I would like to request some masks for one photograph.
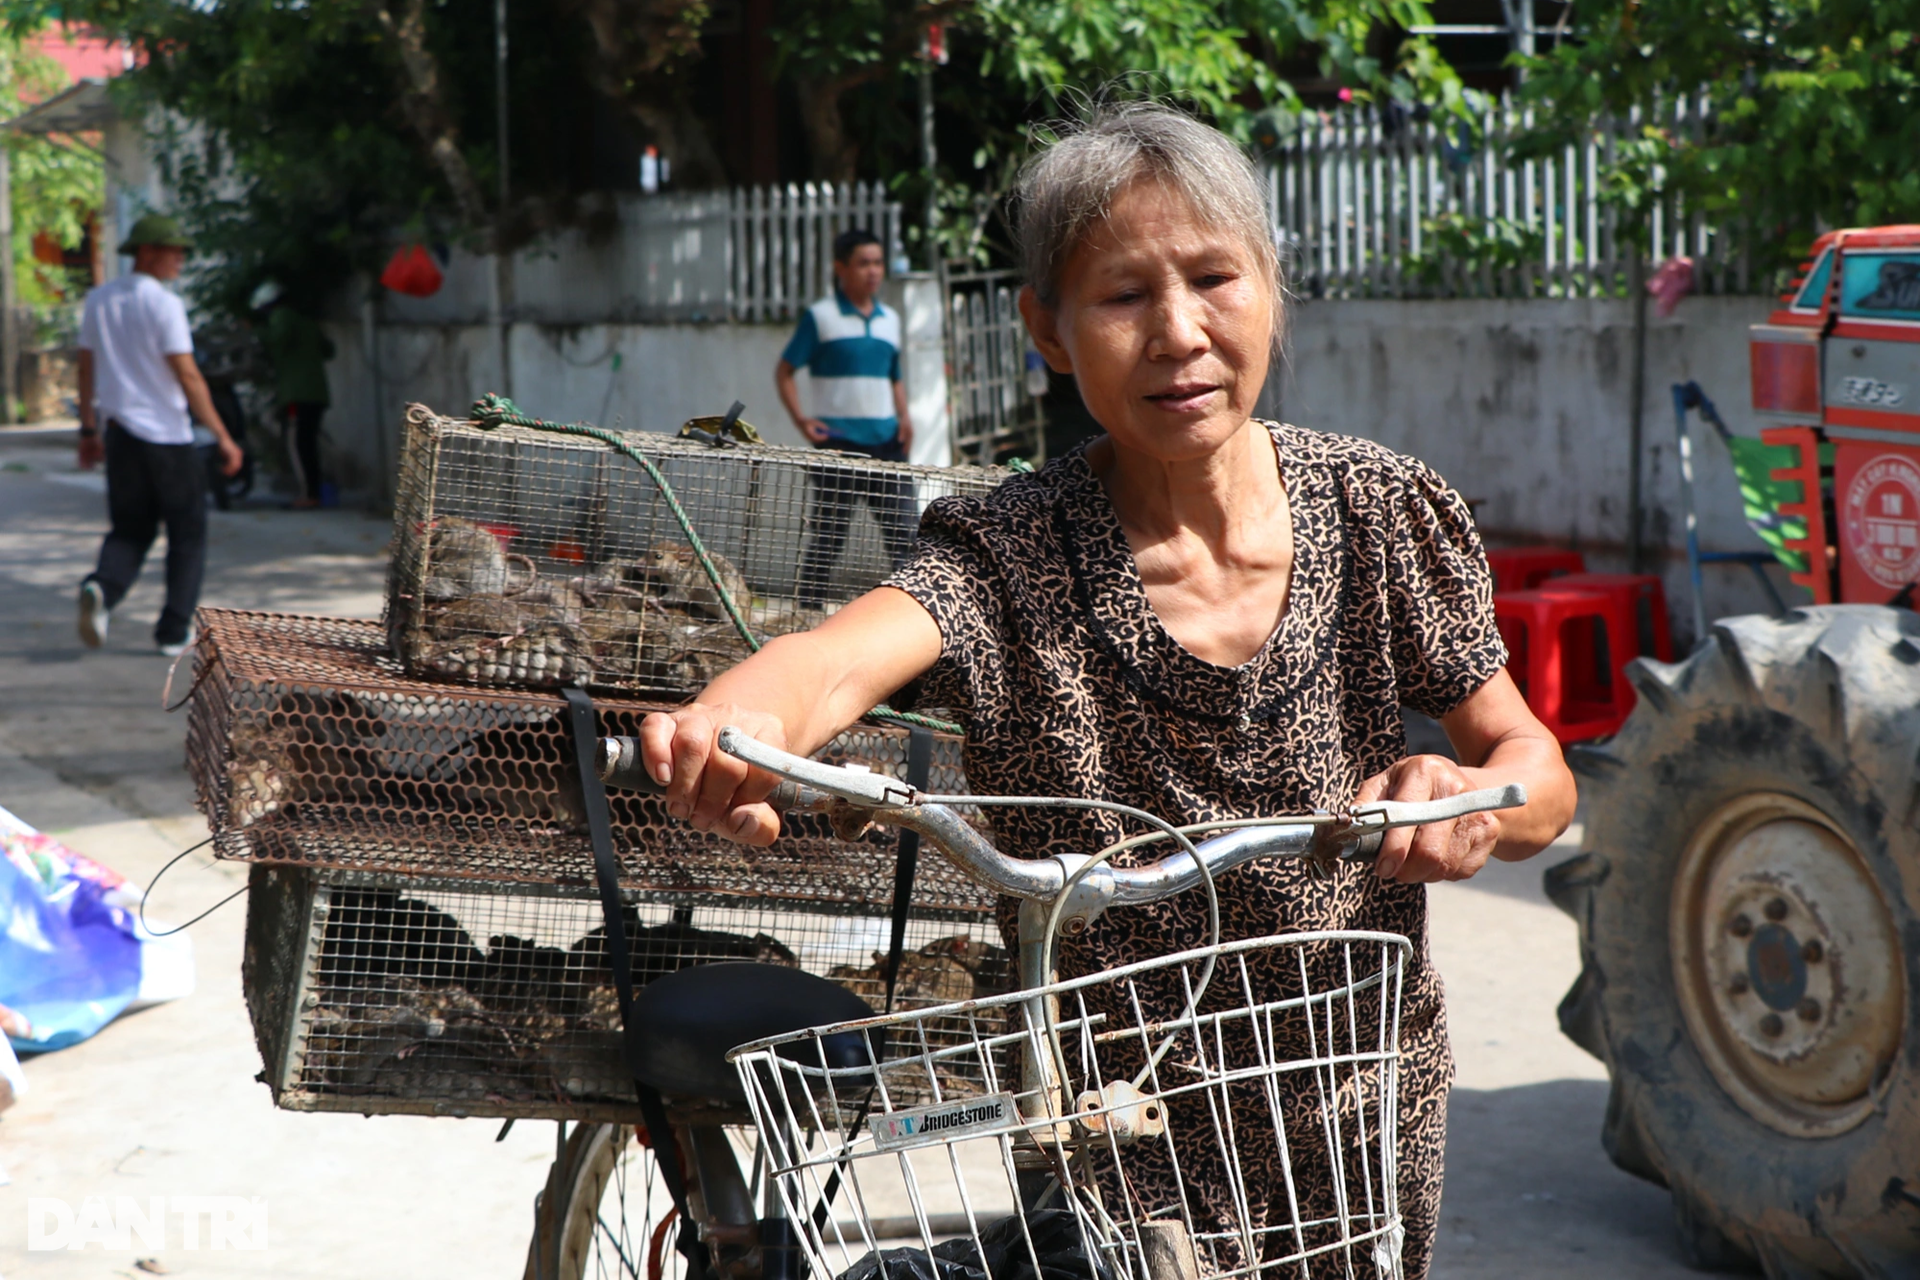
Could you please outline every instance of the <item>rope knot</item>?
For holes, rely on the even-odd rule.
[[[470,419],[482,429],[490,430],[504,424],[509,425],[533,426],[534,420],[525,415],[512,400],[500,394],[490,392],[484,394],[474,402],[470,410]]]

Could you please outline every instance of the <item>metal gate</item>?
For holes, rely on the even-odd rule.
[[[1038,361],[1017,308],[1018,279],[1012,271],[946,273],[944,283],[949,398],[955,463],[989,464],[1015,455],[1038,465],[1044,458],[1044,413],[1041,399],[1030,392],[1027,382],[1028,361]]]

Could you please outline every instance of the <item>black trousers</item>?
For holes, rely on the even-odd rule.
[[[196,445],[163,445],[146,442],[110,419],[105,433],[105,465],[110,531],[102,545],[96,569],[88,578],[100,585],[108,608],[116,607],[138,577],[147,554],[162,524],[166,531],[166,602],[154,632],[158,643],[178,643],[187,637],[203,581],[207,531],[205,464]]]
[[[898,568],[912,548],[919,523],[913,483],[907,477],[864,474],[852,467],[821,466],[810,471],[812,531],[804,553],[800,582],[800,604],[807,608],[821,608],[826,600],[834,565],[844,548],[856,503],[865,502],[875,517],[893,568]],[[860,455],[880,461],[906,461],[905,449],[897,438],[880,445],[864,445],[833,439],[818,448]]]
[[[284,407],[283,441],[289,432],[294,438],[289,453],[296,465],[298,481],[303,497],[319,501],[321,478],[319,445],[322,419],[328,406],[323,404],[295,403]]]

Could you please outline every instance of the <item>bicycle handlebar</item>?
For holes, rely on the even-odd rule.
[[[824,764],[787,753],[730,727],[720,730],[718,746],[723,751],[786,780],[801,795],[838,800],[871,813],[875,820],[916,830],[976,880],[1008,895],[1049,903],[1059,897],[1071,876],[1090,859],[1086,854],[1020,861],[1000,852],[950,806],[929,802],[911,787],[886,774]],[[1346,860],[1374,857],[1386,830],[1451,820],[1473,813],[1520,807],[1528,801],[1525,788],[1518,783],[1426,802],[1380,801],[1358,806],[1332,820],[1264,825],[1236,830],[1199,843],[1195,849],[1211,877],[1255,858],[1280,855]],[[1200,884],[1204,872],[1185,849],[1144,867],[1097,867],[1089,878],[1116,903],[1143,904],[1168,898]],[[819,807],[816,799],[803,807]]]
[[[666,788],[646,772],[641,756],[639,739],[627,735],[601,738],[596,761],[596,772],[606,786],[638,791],[651,796],[664,795]],[[823,809],[835,800],[834,796],[784,779],[767,798],[766,802],[779,812]]]

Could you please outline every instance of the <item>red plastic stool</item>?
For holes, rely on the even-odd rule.
[[[1493,573],[1496,593],[1531,590],[1557,575],[1583,573],[1585,568],[1583,554],[1571,550],[1535,547],[1488,550],[1487,556]]]
[[[1630,644],[1631,617],[1620,596],[1600,590],[1563,587],[1556,583],[1538,590],[1494,594],[1495,619],[1510,653],[1508,669],[1533,712],[1563,745],[1617,732],[1631,707],[1631,692],[1618,677],[1616,656]]]
[[[1630,691],[1624,676],[1624,664],[1633,657],[1651,657],[1663,662],[1674,661],[1669,622],[1662,580],[1655,575],[1580,573],[1553,580],[1550,585],[1555,589],[1570,588],[1604,591],[1620,600],[1634,624],[1628,631],[1628,647],[1614,658],[1620,683]],[[1630,695],[1626,705],[1633,705]]]

